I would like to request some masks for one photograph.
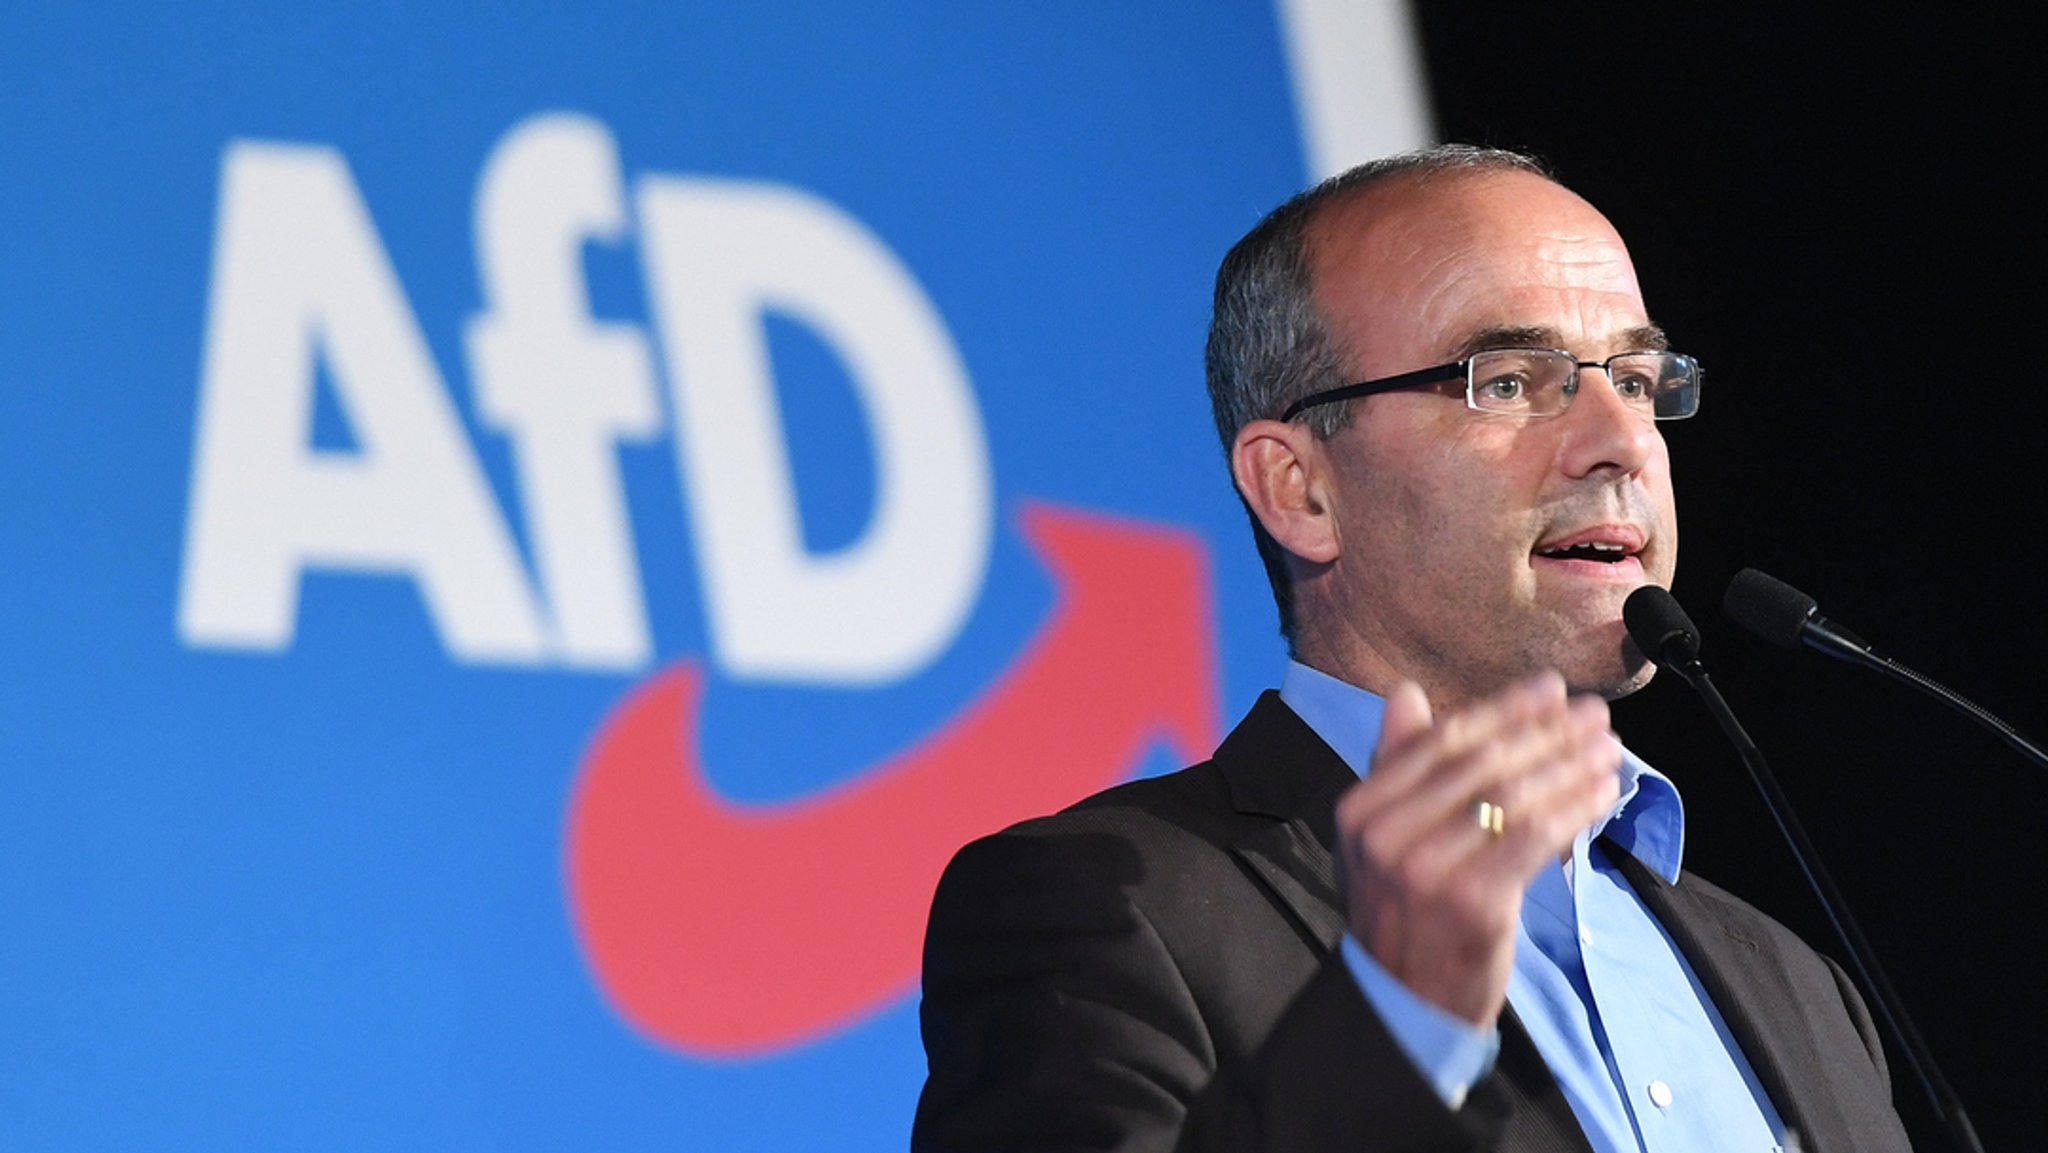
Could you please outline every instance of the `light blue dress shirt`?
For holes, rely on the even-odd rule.
[[[1624,750],[1620,800],[1607,818],[1575,839],[1570,859],[1543,868],[1525,896],[1507,999],[1556,1078],[1596,1153],[1697,1153],[1728,1150],[1772,1151],[1783,1147],[1785,1126],[1690,966],[1594,838],[1604,835],[1668,882],[1678,877],[1684,835],[1681,801],[1670,781]],[[1479,1028],[1414,996],[1346,934],[1341,949],[1364,994],[1412,1060],[1452,1108],[1490,1070],[1498,1052],[1499,1030]],[[1383,699],[1296,662],[1283,680],[1281,698],[1361,777],[1369,767],[1381,724]]]

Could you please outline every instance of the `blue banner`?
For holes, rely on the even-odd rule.
[[[1224,3],[1129,6],[795,5],[227,5],[203,12],[32,5],[0,37],[0,486],[8,519],[0,819],[0,1145],[9,1148],[513,1148],[900,1149],[922,1076],[914,997],[922,919],[939,867],[964,840],[1132,775],[1198,759],[1278,666],[1271,605],[1209,423],[1199,360],[1215,261],[1235,237],[1318,170],[1423,140],[1412,54],[1397,6]]]

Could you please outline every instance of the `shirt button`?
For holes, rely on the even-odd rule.
[[[1653,1080],[1647,1087],[1648,1096],[1653,1104],[1661,1109],[1668,1108],[1673,1099],[1673,1093],[1668,1084],[1660,1080]]]
[[[1579,941],[1582,947],[1591,947],[1593,938],[1590,929],[1582,927],[1579,931]]]

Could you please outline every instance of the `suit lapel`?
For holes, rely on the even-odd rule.
[[[1243,815],[1273,819],[1254,822],[1229,850],[1265,884],[1277,902],[1292,915],[1305,937],[1327,951],[1335,948],[1346,924],[1337,893],[1334,862],[1329,846],[1334,842],[1334,802],[1357,776],[1270,690],[1217,750],[1215,759],[1236,810]]]
[[[1799,1132],[1809,1151],[1825,1150],[1828,1135],[1849,1131],[1847,1122],[1828,1095],[1800,1094],[1799,1087],[1819,1084],[1828,1059],[1814,1048],[1809,1030],[1784,1027],[1784,1017],[1799,1005],[1801,994],[1791,984],[1786,970],[1714,905],[1652,873],[1625,850],[1609,842],[1608,853],[1683,954],[1753,1068],[1784,1123]]]
[[[1232,848],[1232,853],[1261,880],[1276,900],[1292,915],[1305,936],[1326,951],[1335,949],[1346,925],[1338,902],[1332,855],[1312,834],[1305,820],[1270,823]]]

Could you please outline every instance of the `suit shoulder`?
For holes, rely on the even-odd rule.
[[[1205,761],[1171,773],[1129,781],[1091,795],[1058,812],[1018,822],[981,841],[1111,836],[1148,846],[1176,843],[1189,838],[1221,844],[1240,822],[1232,806],[1221,774],[1214,761]]]
[[[1677,885],[1702,905],[1713,911],[1725,932],[1759,946],[1769,945],[1779,952],[1789,951],[1817,955],[1802,938],[1774,918],[1727,890],[1690,872],[1682,872]]]
[[[1091,909],[1106,919],[1125,916],[1127,908],[1197,899],[1230,881],[1239,868],[1229,850],[1253,823],[1267,820],[1235,812],[1214,762],[1204,762],[1170,774],[1132,781],[1093,795],[1060,812],[1027,820],[971,842],[956,853],[940,880],[933,907],[932,928],[993,918],[1060,921],[1086,917]]]
[[[1817,995],[1831,990],[1850,1003],[1852,1015],[1861,1014],[1862,1006],[1853,987],[1841,966],[1780,921],[1726,890],[1695,875],[1682,872],[1677,887],[1689,897],[1693,908],[1706,914],[1720,936],[1752,954],[1768,958],[1789,979],[1796,980],[1808,993]]]

